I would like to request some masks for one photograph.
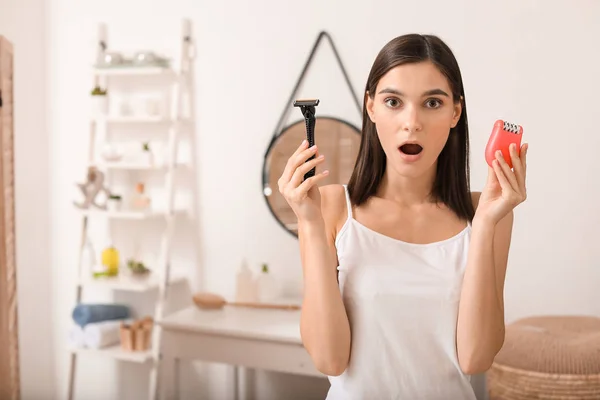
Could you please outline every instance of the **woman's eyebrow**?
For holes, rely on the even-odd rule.
[[[432,89],[427,91],[423,93],[423,96],[439,95],[447,97],[450,97],[446,92],[441,89],[437,88],[436,89]],[[401,97],[405,95],[400,91],[393,88],[384,88],[378,93],[381,94],[386,93],[390,94],[394,94]]]

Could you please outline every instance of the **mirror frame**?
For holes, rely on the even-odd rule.
[[[0,398],[16,400],[20,398],[21,392],[19,333],[18,319],[19,311],[17,280],[18,282],[18,261],[16,257],[15,186],[15,141],[14,116],[15,103],[14,90],[14,44],[5,37],[0,35],[0,93],[2,97],[0,107],[0,137],[2,141],[0,147],[0,168],[3,172],[0,176],[0,189],[2,196],[0,203],[0,235],[2,242],[0,252]]]
[[[269,157],[273,149],[287,130],[293,126],[300,123],[304,124],[305,123],[304,119],[299,119],[285,126],[277,135],[272,137],[266,151],[263,159],[262,176],[262,194],[268,209],[273,218],[277,221],[278,225],[285,231],[297,239],[298,235],[294,232],[288,229],[282,221],[278,217],[269,202],[268,196],[265,192],[270,189],[272,194],[276,190],[280,190],[277,188],[271,188],[269,185],[269,169],[270,165],[269,161]],[[359,139],[362,140],[362,130],[348,121],[337,117],[325,115],[316,116],[315,127],[318,126],[319,119],[324,119],[336,121],[346,125],[356,132]],[[317,128],[315,128],[315,143],[318,143]]]

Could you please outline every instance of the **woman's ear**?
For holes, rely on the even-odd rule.
[[[462,104],[463,98],[462,95],[460,101],[454,104],[453,118],[452,119],[451,124],[451,128],[455,128],[459,121],[461,116],[462,110]]]
[[[371,121],[371,122],[375,123],[374,114],[374,99],[371,98],[368,91],[365,93],[365,97],[366,111]]]

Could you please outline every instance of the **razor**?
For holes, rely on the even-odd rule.
[[[320,103],[319,99],[300,99],[294,101],[293,105],[300,108],[305,120],[306,130],[306,136],[309,146],[310,147],[314,146],[315,142],[314,137],[315,120],[316,121],[315,115],[316,107]],[[313,168],[303,176],[305,180],[315,175],[315,168]],[[315,154],[305,161],[307,162],[315,158]]]

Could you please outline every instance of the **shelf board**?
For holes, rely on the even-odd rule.
[[[109,290],[115,290],[135,292],[145,292],[158,288],[159,282],[158,283],[159,275],[151,273],[145,278],[137,278],[126,274],[122,274],[116,277],[110,277],[94,278],[90,277],[84,278],[80,281],[80,286],[101,288]],[[171,285],[182,282],[186,279],[184,274],[171,271],[171,276],[168,283]]]
[[[135,352],[123,350],[120,345],[117,345],[99,349],[89,348],[69,348],[70,353],[97,355],[112,358],[118,360],[138,363],[143,364],[152,359],[152,355],[151,350]]]
[[[174,74],[175,71],[173,69],[166,67],[145,67],[126,66],[122,67],[97,67],[93,68],[94,74],[100,76],[137,75],[141,76],[148,75],[161,75]]]
[[[168,165],[164,164],[150,164],[146,163],[126,162],[102,162],[100,163],[95,163],[89,166],[95,166],[101,169],[126,170],[164,170],[168,169]],[[181,163],[177,163],[173,165],[175,169],[182,167],[184,165]]]
[[[142,220],[160,217],[166,217],[169,215],[163,211],[150,211],[146,212],[138,211],[105,211],[97,209],[89,210],[80,210],[84,216],[90,216],[95,215],[104,216],[111,219],[138,220]],[[176,211],[177,214],[182,211]]]
[[[124,170],[169,170],[169,164],[159,163],[154,164],[135,162],[112,161],[110,162],[105,162],[93,163],[88,166],[92,167],[96,167],[101,169]],[[179,169],[184,168],[188,166],[188,164],[183,162],[178,162],[173,165],[173,169]]]
[[[171,123],[175,121],[171,118],[162,116],[101,116],[99,117],[93,117],[93,120],[98,122],[102,121],[108,123],[125,123],[129,124],[144,123]]]

